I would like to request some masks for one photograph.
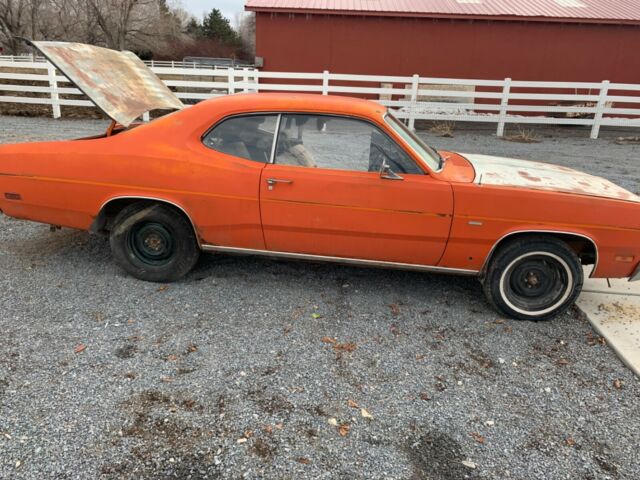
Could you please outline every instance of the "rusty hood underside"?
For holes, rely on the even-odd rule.
[[[128,51],[120,52],[104,48],[78,43],[35,41],[29,43],[37,49],[107,115],[116,122],[126,127],[146,112],[157,109],[172,110],[183,109],[184,105],[154,73],[134,54]]]
[[[539,162],[472,154],[462,154],[473,166],[476,173],[474,181],[476,184],[516,187],[552,191],[636,202],[640,202],[640,197],[603,178],[591,175],[561,166]]]

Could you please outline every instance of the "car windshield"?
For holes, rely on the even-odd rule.
[[[384,119],[401,138],[411,146],[411,147],[430,168],[435,171],[439,170],[442,166],[442,160],[437,151],[428,145],[391,114],[387,114]]]

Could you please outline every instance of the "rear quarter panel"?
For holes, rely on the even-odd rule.
[[[264,248],[264,242],[261,232],[258,199],[259,178],[263,165],[214,152],[201,144],[200,137],[210,124],[187,124],[178,116],[168,117],[113,137],[98,139],[11,145],[0,148],[0,208],[9,216],[85,230],[89,228],[103,205],[113,199],[121,197],[143,197],[167,200],[186,211],[195,225],[200,241],[251,248]],[[6,200],[4,192],[18,193],[23,198],[19,201]]]

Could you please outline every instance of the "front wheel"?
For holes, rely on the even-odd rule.
[[[183,213],[162,204],[142,202],[127,206],[116,216],[110,235],[110,244],[115,261],[127,272],[138,279],[155,282],[171,282],[179,279],[188,273],[198,260],[200,252],[192,225]]]
[[[502,313],[515,319],[537,321],[548,320],[564,312],[575,302],[581,291],[583,283],[583,272],[579,257],[567,244],[555,238],[529,237],[510,242],[499,250],[490,261],[484,281],[484,290],[488,300]]]

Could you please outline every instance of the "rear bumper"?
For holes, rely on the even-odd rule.
[[[629,279],[630,282],[639,281],[640,281],[640,263],[636,268],[633,273]]]

